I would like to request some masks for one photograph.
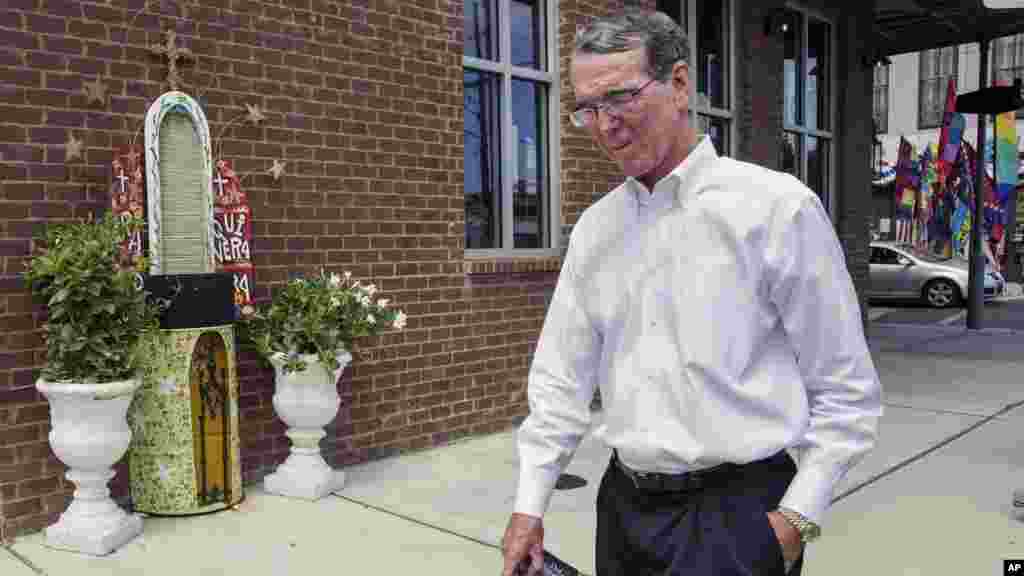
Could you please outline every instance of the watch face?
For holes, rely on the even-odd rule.
[[[808,542],[813,540],[819,537],[821,532],[819,526],[813,525],[808,525],[805,529],[801,530],[801,535],[804,541]]]

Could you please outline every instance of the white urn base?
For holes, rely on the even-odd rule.
[[[143,521],[140,516],[128,514],[111,499],[108,482],[116,475],[112,467],[125,453],[130,445],[131,431],[125,418],[134,392],[140,385],[139,379],[99,384],[50,382],[40,379],[35,386],[49,400],[52,426],[48,441],[56,456],[69,468],[65,474],[66,479],[76,486],[71,502],[56,523],[46,528],[44,544],[52,548],[99,556],[107,555],[142,533]]]
[[[144,520],[139,516],[129,514],[114,505],[113,509],[108,513],[100,515],[87,515],[73,514],[71,509],[65,512],[58,522],[46,528],[44,542],[47,547],[97,556],[105,556],[126,544],[142,533]]]
[[[321,453],[320,442],[326,435],[324,427],[336,417],[340,403],[336,385],[343,369],[351,360],[351,355],[345,352],[338,356],[339,366],[336,370],[329,370],[313,355],[302,355],[307,369],[290,373],[283,370],[287,357],[282,354],[269,358],[275,369],[275,391],[273,403],[276,414],[288,427],[285,433],[291,442],[290,453],[286,459],[275,471],[264,478],[263,486],[266,492],[287,497],[309,500],[317,500],[344,488],[345,474],[328,466]]]
[[[343,488],[345,483],[345,475],[343,471],[333,469],[326,464],[318,450],[310,454],[301,454],[293,451],[284,462],[275,471],[264,478],[264,488],[266,492],[282,496],[313,501],[320,499]]]

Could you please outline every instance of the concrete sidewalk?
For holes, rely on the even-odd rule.
[[[1015,519],[1010,503],[1012,489],[1024,484],[1024,349],[1005,333],[883,325],[872,328],[872,350],[885,387],[886,403],[879,447],[841,481],[821,540],[808,547],[805,576],[1002,574],[1003,558],[1024,558],[1024,523]],[[0,554],[1,575],[250,574],[314,573],[333,566],[344,573],[480,575],[500,573],[499,543],[514,497],[518,467],[512,431],[428,451],[370,463],[348,469],[348,486],[338,495],[313,503],[265,495],[258,486],[250,486],[239,510],[192,518],[147,518],[143,536],[107,558],[93,558],[44,548],[41,534],[25,537]],[[567,471],[588,481],[583,488],[556,492],[545,521],[548,549],[588,573],[593,575],[594,505],[598,483],[610,453],[588,436]]]

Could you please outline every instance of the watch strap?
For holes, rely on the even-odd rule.
[[[797,529],[803,542],[806,543],[812,541],[820,536],[821,531],[819,526],[801,514],[789,508],[779,507],[778,512]]]

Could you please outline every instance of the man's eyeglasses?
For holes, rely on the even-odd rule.
[[[656,80],[653,78],[638,88],[621,90],[611,92],[595,103],[577,107],[570,115],[573,125],[578,128],[588,127],[597,120],[598,114],[602,109],[609,114],[618,115],[625,111],[646,88]]]

